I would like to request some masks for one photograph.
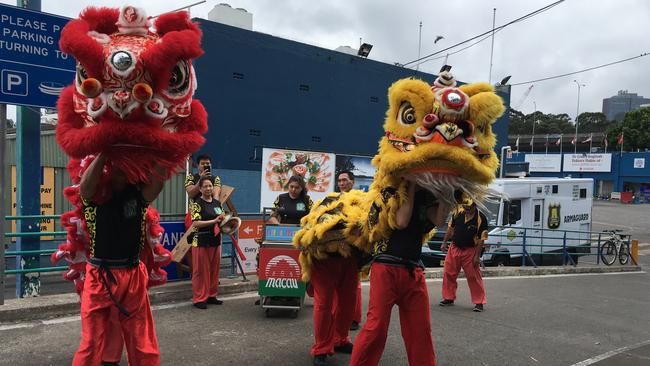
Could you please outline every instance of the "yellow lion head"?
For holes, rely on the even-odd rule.
[[[415,175],[419,185],[433,191],[438,197],[452,204],[454,192],[459,190],[472,198],[479,198],[486,193],[484,186],[494,180],[499,161],[493,149],[496,143],[496,138],[492,131],[492,125],[505,109],[502,100],[488,83],[467,84],[457,87],[452,75],[446,71],[441,73],[433,86],[417,79],[403,79],[395,82],[388,91],[389,106],[384,124],[385,135],[379,143],[379,152],[372,161],[378,170],[374,182],[380,186],[393,186],[401,176],[408,174]]]

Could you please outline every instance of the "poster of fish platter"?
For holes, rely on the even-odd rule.
[[[314,202],[324,197],[330,192],[334,192],[335,180],[335,155],[330,153],[264,148],[262,160],[261,189],[260,209],[267,207],[272,207],[277,196],[288,191],[288,179],[293,175],[301,176],[305,181],[308,193]]]

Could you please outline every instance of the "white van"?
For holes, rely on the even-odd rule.
[[[509,200],[486,204],[491,212],[486,213],[491,229],[485,243],[489,245],[482,259],[486,265],[520,264],[524,247],[536,265],[551,264],[562,264],[565,258],[562,254],[565,246],[576,264],[580,254],[591,253],[590,235],[592,215],[593,179],[589,178],[516,178],[496,179],[489,187],[495,191],[506,194]],[[528,258],[527,264],[533,264]]]

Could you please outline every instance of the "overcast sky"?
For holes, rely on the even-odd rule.
[[[253,30],[330,49],[343,45],[358,47],[360,38],[374,46],[369,58],[388,63],[405,63],[417,59],[419,22],[423,23],[422,29],[421,56],[426,55],[492,29],[492,8],[496,8],[496,26],[501,25],[554,2],[550,0],[460,0],[450,1],[338,0],[318,1],[290,0],[231,0],[230,6],[244,8],[253,14]],[[530,19],[512,25],[495,34],[492,76],[493,83],[511,74],[511,84],[570,72],[635,56],[650,51],[650,0],[567,0],[557,6]],[[581,89],[580,111],[600,112],[602,108],[602,99],[616,94],[618,90],[627,90],[650,98],[650,55],[632,61],[580,74],[534,84],[530,94],[518,108],[526,113],[534,111],[534,101],[538,110],[548,113],[566,113],[575,117],[577,102],[577,86],[574,79],[587,86]],[[459,80],[468,81],[488,81],[491,43],[489,39],[450,57],[448,61]],[[42,0],[42,11],[75,18],[85,6],[121,6],[125,1],[68,1]],[[156,15],[197,1],[166,1],[142,0],[129,3],[145,8],[149,15]],[[221,1],[208,1],[192,9],[192,16],[206,18],[209,11]],[[511,105],[517,107],[529,85],[513,86]],[[438,59],[420,65],[422,71],[436,73],[444,60]],[[436,35],[441,35],[445,38],[434,45]],[[15,5],[15,1],[0,0],[3,3]]]

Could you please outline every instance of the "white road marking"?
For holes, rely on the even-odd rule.
[[[48,325],[69,323],[71,322],[80,321],[80,315],[74,315],[76,316],[71,316],[53,319],[43,320],[34,322],[0,325],[0,331],[27,328],[32,328],[41,325]],[[191,302],[187,301],[181,301],[173,303],[152,306],[152,311],[182,307],[191,305]],[[253,298],[259,296],[257,292],[248,292],[221,298],[224,302],[248,298]]]
[[[646,274],[646,271],[636,271],[634,272],[621,272],[599,273],[587,273],[563,274],[515,276],[485,277],[484,280],[526,279],[538,279],[564,277],[616,275]],[[62,324],[81,320],[79,315],[54,319],[23,323],[0,325],[0,331],[10,330],[24,328],[32,328],[36,326],[44,325]],[[189,301],[181,301],[168,304],[157,305],[151,306],[153,311],[183,307],[191,305]],[[257,292],[246,292],[239,294],[221,298],[224,302],[250,298],[260,297]],[[442,278],[426,279],[426,283],[442,282]],[[362,281],[362,286],[370,286],[369,281]],[[459,278],[459,280],[467,280],[464,278]]]
[[[24,328],[30,328],[35,326],[37,324],[31,323],[18,323],[20,324],[0,325],[0,331],[17,329]]]
[[[570,366],[587,366],[606,359],[614,356],[618,354],[648,345],[650,344],[650,340],[646,340],[646,341],[638,343],[634,345],[624,347],[614,350],[605,353],[589,359],[576,363]]]
[[[78,315],[74,316],[64,317],[60,318],[47,320],[42,321],[42,324],[46,325],[57,324],[65,323],[80,320],[80,317],[81,316]]]

